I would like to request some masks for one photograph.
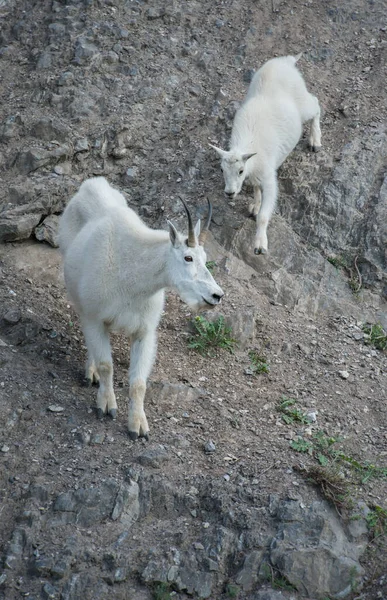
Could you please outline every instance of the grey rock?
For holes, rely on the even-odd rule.
[[[136,461],[140,464],[144,466],[156,468],[160,468],[163,464],[171,459],[170,454],[163,446],[159,445],[147,449],[146,451],[136,457]]]
[[[56,499],[53,506],[54,515],[52,516],[53,524],[68,523],[76,523],[81,526],[87,527],[95,523],[98,523],[111,515],[114,508],[119,487],[116,481],[112,480],[108,480],[97,487],[87,488],[82,488],[78,490],[60,494]]]
[[[31,135],[39,139],[47,141],[55,140],[60,141],[65,141],[68,134],[68,128],[62,124],[59,120],[49,117],[43,117],[37,121],[33,124],[30,131]]]
[[[106,437],[105,433],[95,433],[93,434],[92,434],[90,439],[90,443],[96,445],[100,445],[104,443]]]
[[[165,8],[163,7],[153,7],[148,9],[146,14],[147,14],[148,19],[151,20],[157,19],[163,17],[165,14]]]
[[[215,452],[216,451],[216,447],[214,442],[212,440],[208,440],[205,444],[204,446],[204,450],[206,454],[210,454]]]
[[[255,586],[258,580],[259,567],[262,561],[264,550],[254,550],[247,555],[244,561],[243,567],[239,572],[236,577],[236,583],[241,586],[244,591],[247,592],[251,591]]]
[[[86,40],[86,39],[82,37],[77,40],[75,47],[74,58],[74,62],[78,65],[83,65],[89,62],[99,54],[99,51],[96,45]]]
[[[40,557],[35,560],[33,565],[32,566],[32,570],[33,574],[39,576],[46,577],[50,574],[52,566],[52,559],[45,557]]]
[[[0,126],[0,141],[5,141],[9,140],[17,135],[22,124],[22,118],[18,115],[12,115],[7,118]]]
[[[61,594],[61,600],[78,600],[81,598],[91,598],[94,600],[106,600],[111,597],[111,587],[105,583],[102,579],[95,578],[94,574],[85,571],[80,573],[73,574],[63,587]]]
[[[58,242],[57,237],[58,233],[59,217],[58,215],[50,215],[45,218],[43,222],[34,230],[35,236],[38,241],[45,241],[53,247],[58,248]]]
[[[196,593],[198,597],[203,599],[210,598],[214,581],[214,575],[211,573],[198,571],[188,567],[181,567],[178,572],[179,573],[175,580],[175,582],[179,590],[184,590],[190,595]]]
[[[334,510],[325,502],[314,502],[306,509],[302,509],[298,501],[287,501],[280,504],[278,516],[280,522],[277,533],[271,543],[270,556],[272,565],[297,588],[299,592],[310,597],[320,597],[324,595],[334,598],[343,598],[351,593],[354,581],[359,581],[364,571],[358,560],[361,553],[365,549],[365,544],[352,544],[348,538]]]
[[[254,310],[250,309],[238,309],[233,312],[233,316],[226,319],[226,324],[232,329],[232,337],[238,341],[238,345],[242,350],[253,342],[255,338],[255,328],[256,314]]]
[[[117,495],[111,517],[113,521],[119,519],[126,527],[130,527],[139,517],[140,512],[139,495],[139,487],[137,483],[131,480],[130,484],[122,484],[122,485]]]
[[[29,238],[37,225],[38,225],[41,219],[41,214],[35,214],[22,215],[18,215],[16,220],[12,213],[0,218],[0,241],[15,241]]]
[[[58,85],[61,86],[68,86],[73,84],[74,82],[74,75],[71,71],[67,71],[63,73],[59,77],[58,81]]]
[[[89,150],[90,146],[89,142],[87,138],[80,138],[76,140],[74,147],[74,151],[75,153],[84,152]]]
[[[40,148],[33,148],[20,152],[17,157],[14,164],[15,168],[22,174],[27,174],[37,170],[43,167],[51,164],[53,165],[68,158],[68,157],[72,155],[72,149],[67,144],[62,146],[58,146],[51,150],[48,150]]]
[[[40,55],[36,65],[37,70],[40,70],[50,68],[52,65],[52,56],[49,50],[46,50]]]
[[[51,575],[56,579],[61,579],[65,577],[68,573],[70,569],[71,563],[70,565],[70,561],[67,557],[67,561],[66,559],[60,560],[54,564],[51,568]]]
[[[20,320],[22,316],[20,309],[19,309],[15,307],[8,310],[4,313],[3,318],[5,322],[6,323],[10,325],[14,325],[18,323]]]

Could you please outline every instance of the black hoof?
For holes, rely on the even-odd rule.
[[[132,441],[136,441],[138,438],[139,437],[137,432],[133,431],[130,431],[129,429],[129,436]]]
[[[149,432],[144,433],[146,434],[140,434],[140,436],[138,436],[146,440],[147,441],[149,441]]]
[[[117,409],[110,409],[109,414],[114,421],[116,418],[117,413]]]
[[[312,146],[312,151],[316,153],[320,152],[320,151],[322,147],[320,146]]]
[[[90,388],[92,387],[92,383],[93,383],[91,379],[89,378],[84,378],[84,386]]]
[[[261,255],[267,254],[267,250],[263,248],[255,248],[254,250],[254,254],[256,255],[260,255],[263,254]]]
[[[105,413],[102,408],[97,408],[97,415],[98,419],[102,420],[104,417]]]

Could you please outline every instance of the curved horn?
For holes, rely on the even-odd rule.
[[[208,213],[206,221],[200,233],[198,241],[200,245],[204,245],[210,225],[212,216],[212,205],[208,198],[207,197],[208,207]]]
[[[187,215],[188,223],[188,236],[187,245],[190,247],[195,247],[196,245],[196,240],[193,226],[192,222],[192,218],[188,208],[185,202],[182,197],[178,196],[181,201],[185,209]]]

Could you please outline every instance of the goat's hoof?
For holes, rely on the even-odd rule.
[[[105,413],[103,409],[101,408],[97,408],[97,415],[98,419],[102,420],[104,417]]]
[[[136,441],[137,440],[139,436],[137,432],[135,431],[131,431],[129,430],[128,432],[129,436],[132,441]]]
[[[149,432],[145,432],[147,433],[141,434],[140,434],[139,438],[140,437],[146,440],[147,441],[149,441]]]
[[[117,409],[115,408],[113,408],[109,410],[109,414],[114,421],[116,418],[117,413]]]
[[[310,147],[314,153],[316,153],[320,152],[320,151],[322,147],[321,145],[319,146],[314,145]]]
[[[90,388],[91,388],[93,383],[92,379],[88,378],[84,378],[84,386]]]
[[[261,255],[267,254],[267,250],[263,248],[255,248],[254,250],[254,254],[256,255],[260,255],[263,254]]]

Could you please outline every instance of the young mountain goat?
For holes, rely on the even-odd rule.
[[[303,123],[312,119],[309,143],[314,152],[321,148],[320,109],[317,98],[308,92],[304,80],[295,65],[302,54],[295,57],[289,56],[271,59],[258,70],[253,77],[244,101],[236,113],[231,134],[230,150],[226,151],[211,145],[221,157],[221,166],[225,182],[225,194],[230,198],[235,198],[241,190],[244,180],[248,179],[253,186],[254,201],[249,207],[250,213],[256,217],[257,225],[254,254],[265,254],[268,248],[267,235],[267,227],[275,206],[277,195],[277,182],[276,171],[297,144],[301,136]]]
[[[164,287],[174,288],[191,309],[214,307],[220,302],[223,292],[206,267],[206,256],[203,246],[211,218],[211,203],[205,226],[200,230],[200,220],[193,229],[191,216],[185,204],[188,221],[188,238],[178,233],[172,223],[168,221],[169,232],[149,229],[128,205],[123,196],[102,177],[86,180],[66,207],[60,222],[59,233],[59,245],[64,258],[64,273],[68,293],[79,314],[88,352],[86,376],[90,383],[99,382],[97,398],[97,410],[100,417],[108,412],[114,419],[117,407],[113,386],[113,368],[109,332],[122,329],[131,339],[129,379],[129,404],[128,425],[130,438],[134,440],[139,436],[148,437],[149,429],[143,406],[147,380],[154,361],[156,350],[156,331],[164,305]]]

